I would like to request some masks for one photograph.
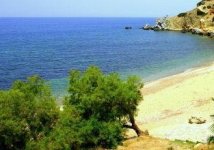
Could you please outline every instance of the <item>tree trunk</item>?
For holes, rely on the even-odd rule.
[[[130,121],[132,125],[132,129],[135,131],[138,136],[141,136],[142,135],[142,131],[140,129],[137,125],[135,121],[134,115],[130,114],[129,117]]]

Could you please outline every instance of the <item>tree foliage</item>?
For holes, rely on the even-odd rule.
[[[85,119],[95,118],[99,121],[103,122],[116,121],[125,127],[133,128],[139,136],[142,133],[135,123],[134,115],[136,115],[137,107],[142,98],[141,94],[139,90],[142,86],[138,78],[134,76],[130,77],[126,80],[120,79],[119,75],[115,73],[107,75],[104,74],[96,67],[93,66],[89,68],[84,72],[76,70],[71,71],[70,76],[70,85],[69,92],[70,96],[67,100],[67,104],[73,106],[78,109],[82,118]],[[130,121],[131,126],[126,125]]]
[[[124,139],[124,128],[131,128],[135,130],[138,135],[141,135],[141,131],[136,124],[134,116],[135,116],[137,110],[137,106],[142,99],[139,89],[143,86],[136,77],[130,77],[126,80],[122,80],[117,73],[106,75],[98,68],[93,66],[83,72],[76,70],[71,71],[69,77],[70,81],[69,92],[63,103],[63,108],[62,112],[56,104],[56,100],[51,95],[50,89],[40,77],[36,76],[31,77],[24,81],[16,81],[12,86],[10,90],[0,91],[0,149],[11,149],[44,150],[48,149],[53,150],[87,149],[103,147],[104,148],[116,148],[119,143]]]
[[[41,78],[37,76],[29,77],[26,82],[20,81],[16,81],[13,85],[11,89],[7,91],[1,91],[0,94],[0,149],[22,149],[26,146],[27,142],[36,141],[47,135],[53,128],[58,117],[58,110],[55,101],[52,97],[49,89]]]

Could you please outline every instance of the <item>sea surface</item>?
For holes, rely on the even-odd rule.
[[[162,32],[144,31],[139,28],[146,24],[155,24],[155,18],[0,18],[0,89],[8,89],[15,80],[20,79],[24,79],[29,76],[36,74],[40,75],[50,83],[54,93],[58,97],[62,96],[66,93],[68,72],[72,69],[78,69],[83,70],[92,65],[98,65],[105,73],[116,72],[120,73],[123,78],[129,75],[138,75],[145,82],[157,79],[184,71],[188,69],[214,61],[214,43],[213,39],[188,34],[184,34],[177,32]],[[124,26],[132,26],[133,30],[125,30]]]

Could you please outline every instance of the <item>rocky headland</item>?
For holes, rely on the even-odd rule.
[[[176,16],[168,18],[167,23],[167,28],[171,30],[182,30],[190,28],[197,28],[208,31],[214,31],[214,0],[203,0],[198,3],[197,4],[196,8],[190,11],[181,13]]]
[[[191,32],[192,34],[196,34],[200,35],[207,36],[214,38],[214,0],[201,0],[203,1],[198,2],[196,6],[193,10],[181,13],[176,16],[172,17],[165,17],[157,20],[156,25],[154,26],[145,25],[143,29],[146,30],[151,30],[160,31],[164,30],[177,31],[181,31],[182,33]]]

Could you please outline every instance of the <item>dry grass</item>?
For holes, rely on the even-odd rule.
[[[189,142],[184,142],[176,140],[177,141],[171,141],[164,139],[156,138],[147,136],[144,136],[137,138],[138,137],[132,138],[124,142],[123,146],[119,146],[118,149],[119,150],[169,150],[167,149],[171,150],[173,147],[173,150],[190,150],[194,148],[195,143]]]

